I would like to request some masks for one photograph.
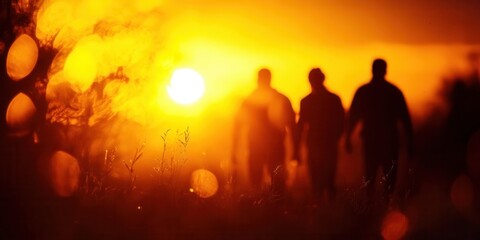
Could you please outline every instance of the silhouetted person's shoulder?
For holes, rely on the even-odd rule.
[[[291,106],[291,102],[289,98],[284,94],[274,89],[273,88],[272,96],[273,94],[272,100],[277,102],[286,104]]]
[[[357,90],[357,94],[361,94],[372,95],[383,94],[381,95],[398,94],[403,95],[402,91],[395,85],[388,81],[384,80],[380,81],[372,81],[368,83],[363,85]]]
[[[275,97],[273,97],[269,107],[269,113],[272,120],[275,124],[278,124],[278,127],[283,129],[286,124],[289,124],[289,122],[295,122],[295,113],[292,106],[290,99],[285,95],[275,90]]]
[[[339,96],[327,90],[325,90],[320,93],[311,93],[309,94],[301,100],[301,102],[308,103],[316,100],[317,99],[321,99],[327,101],[335,102],[337,101],[341,101]]]
[[[379,81],[377,82],[373,81],[360,87],[355,94],[352,104],[353,114],[357,114],[357,111],[361,111],[368,115],[374,116],[380,120],[379,116],[385,115],[393,117],[398,114],[393,114],[393,112],[397,112],[399,110],[403,110],[405,104],[406,104],[404,96],[402,92],[398,87],[391,83],[386,81]]]
[[[320,92],[312,93],[309,94],[301,100],[300,104],[301,110],[300,114],[308,119],[313,118],[322,118],[320,111],[326,113],[334,111],[340,107],[343,112],[343,106],[341,100],[339,96],[325,89]]]
[[[343,129],[344,115],[344,109],[340,97],[324,88],[316,92],[311,93],[302,99],[300,105],[300,118],[299,122],[306,122],[310,124],[310,132],[309,136],[312,138],[320,138],[333,139],[339,137]],[[331,144],[336,144],[336,141],[332,141]]]

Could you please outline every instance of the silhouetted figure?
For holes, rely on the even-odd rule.
[[[307,156],[309,167],[309,172],[314,193],[317,198],[327,194],[327,199],[332,199],[335,195],[335,176],[337,159],[338,153],[337,149],[338,143],[343,131],[345,113],[340,98],[335,94],[329,91],[324,85],[325,76],[319,68],[313,68],[310,72],[308,76],[312,91],[311,93],[301,100],[300,107],[300,116],[297,125],[295,140],[295,158],[300,159],[298,156],[299,152],[300,142],[304,134],[306,134]]]
[[[455,79],[447,96],[447,102],[449,106],[449,110],[446,121],[446,135],[447,145],[444,150],[448,150],[446,170],[454,177],[461,173],[466,173],[466,152],[468,142],[473,134],[480,129],[480,54],[473,52],[468,55],[468,59],[472,67],[472,71],[470,75],[459,79]]]
[[[256,190],[260,190],[264,181],[263,174],[265,166],[272,180],[272,189],[276,192],[281,194],[285,191],[286,170],[284,166],[286,155],[286,150],[285,143],[287,131],[293,131],[295,120],[295,114],[289,99],[285,96],[274,89],[270,86],[271,78],[271,72],[265,68],[258,71],[258,86],[242,104],[235,119],[233,135],[233,148],[232,150],[234,162],[236,156],[240,131],[243,127],[247,128],[248,150],[248,165],[250,180],[251,183]]]
[[[363,126],[361,134],[363,145],[365,164],[365,177],[368,182],[367,189],[367,195],[371,198],[373,194],[375,185],[374,182],[378,166],[382,167],[385,181],[385,195],[393,193],[396,181],[397,169],[399,154],[400,130],[398,123],[402,123],[407,141],[407,146],[410,157],[412,153],[412,125],[408,109],[402,92],[394,85],[388,82],[385,78],[387,67],[386,62],[382,59],[375,59],[372,68],[373,77],[370,82],[360,87],[356,92],[350,108],[346,131],[346,148],[347,152],[352,152],[351,137],[352,133],[358,123],[362,122]]]

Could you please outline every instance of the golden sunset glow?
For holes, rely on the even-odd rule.
[[[199,100],[203,96],[205,88],[203,77],[199,73],[192,69],[182,68],[174,71],[172,76],[170,80],[170,83],[167,87],[167,91],[169,96],[177,103],[186,105],[191,104]]]
[[[319,67],[326,73],[326,86],[341,97],[343,105],[348,108],[356,88],[370,79],[370,63],[374,57],[384,57],[389,64],[388,79],[403,89],[414,115],[419,115],[436,97],[435,89],[441,85],[438,79],[452,71],[466,70],[465,53],[470,50],[470,46],[432,44],[425,47],[394,42],[368,41],[361,40],[361,34],[355,34],[355,38],[346,38],[345,27],[331,28],[325,25],[317,26],[317,18],[339,18],[332,13],[337,9],[330,3],[318,10],[323,14],[313,11],[315,3],[276,5],[271,9],[268,3],[225,3],[214,0],[216,7],[198,2],[149,1],[140,3],[101,1],[45,1],[37,15],[37,36],[40,42],[45,44],[52,42],[53,46],[61,50],[52,65],[49,84],[57,84],[62,81],[70,82],[75,91],[84,92],[94,83],[114,74],[121,67],[129,83],[111,82],[106,89],[107,95],[112,94],[111,110],[144,125],[147,118],[154,116],[165,121],[164,115],[171,117],[190,115],[201,115],[206,109],[218,112],[223,117],[230,117],[238,103],[255,85],[255,72],[261,65],[272,69],[272,85],[290,98],[294,109],[298,111],[300,99],[309,92],[307,73],[313,67]],[[179,80],[176,74],[171,75],[176,66],[187,66],[202,74],[203,84],[189,77]],[[357,15],[353,14],[339,21],[340,25]],[[295,17],[295,12],[302,12],[302,18]],[[190,88],[183,87],[188,78]],[[328,34],[333,40],[324,39]],[[414,84],[422,78],[422,84]],[[322,36],[320,44],[316,39]],[[374,29],[369,25],[368,30]]]
[[[0,101],[3,120],[0,150],[0,182],[2,239],[243,239],[414,239],[455,237],[459,239],[479,239],[480,215],[480,38],[478,15],[480,0],[372,1],[338,0],[240,0],[6,0],[0,2]]]

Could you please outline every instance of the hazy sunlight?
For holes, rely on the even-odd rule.
[[[171,99],[180,104],[185,105],[191,104],[199,100],[203,96],[205,88],[203,77],[199,73],[192,69],[186,68],[182,68],[174,71],[170,83],[167,87],[167,92]]]

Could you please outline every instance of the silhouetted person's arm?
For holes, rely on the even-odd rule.
[[[232,138],[231,160],[232,166],[232,177],[234,181],[236,177],[236,175],[238,146],[242,129],[244,127],[245,123],[245,115],[246,113],[244,109],[244,105],[243,103],[241,107],[238,111],[235,116],[233,125]]]
[[[357,91],[354,96],[347,118],[346,127],[345,146],[347,153],[351,153],[353,149],[352,150],[351,136],[356,126],[360,120],[361,108],[361,100],[362,102],[361,96],[358,91]]]
[[[300,104],[299,119],[297,125],[296,123],[296,128],[294,133],[294,159],[300,162],[301,161],[300,156],[300,145],[302,137],[306,122],[305,121],[305,110],[304,101],[302,100]]]
[[[336,124],[335,128],[337,132],[336,133],[336,138],[338,141],[341,137],[343,133],[345,124],[345,111],[341,102],[340,98],[337,95],[336,102],[336,110],[334,118],[336,120]]]
[[[286,128],[288,132],[288,136],[290,137],[290,141],[293,145],[294,150],[293,154],[295,155],[291,156],[290,156],[288,160],[298,160],[296,155],[295,154],[295,144],[297,133],[295,117],[295,113],[291,104],[290,100],[286,99],[286,117]]]
[[[232,163],[235,164],[236,162],[236,157],[238,145],[240,128],[241,128],[241,123],[239,118],[239,114],[237,113],[234,120],[232,135],[232,147],[231,151],[232,157]]]

